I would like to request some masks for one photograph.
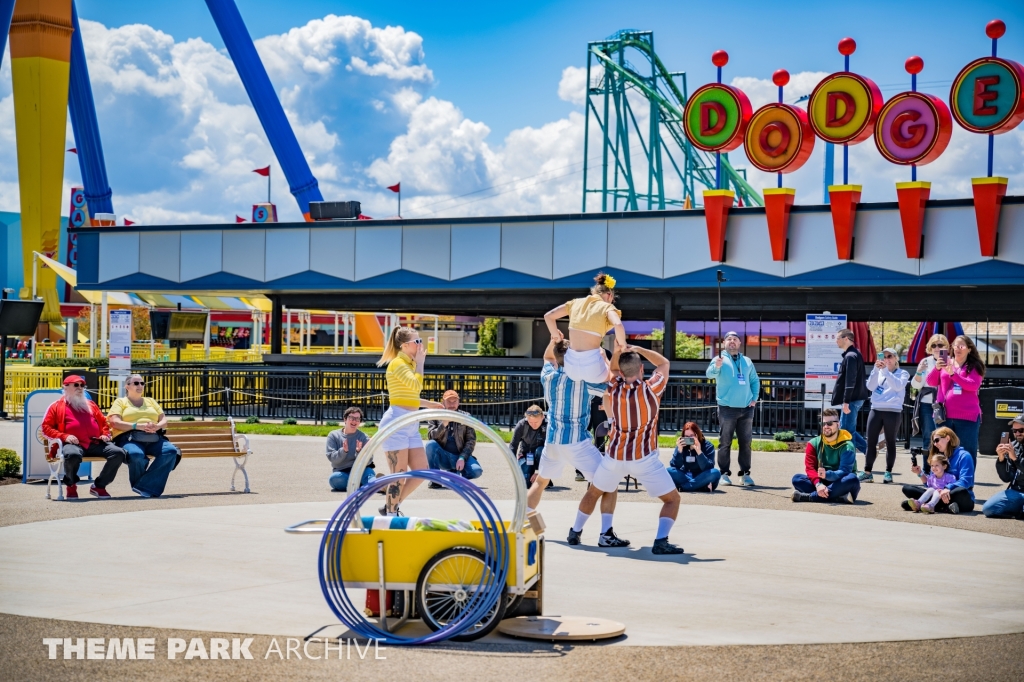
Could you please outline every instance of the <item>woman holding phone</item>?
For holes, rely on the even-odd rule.
[[[873,482],[872,470],[877,454],[879,434],[884,431],[886,450],[886,469],[882,483],[893,483],[892,472],[896,458],[896,435],[902,413],[907,383],[909,382],[909,375],[907,371],[900,369],[897,351],[892,348],[884,348],[867,381],[867,388],[871,393],[871,408],[867,423],[867,449],[865,463],[865,470],[859,477],[862,482],[869,483]]]
[[[944,405],[946,420],[943,425],[949,427],[957,436],[962,447],[969,453],[976,465],[981,414],[981,409],[978,395],[985,373],[985,367],[972,340],[963,334],[955,338],[952,344],[952,357],[944,356],[940,350],[940,356],[936,364],[936,370],[927,377],[927,384],[937,388],[936,402]]]
[[[715,451],[713,444],[707,441],[698,425],[694,422],[687,422],[677,438],[677,443],[668,468],[669,473],[680,492],[697,492],[704,491],[711,492],[717,489],[721,476],[720,471],[714,467]]]
[[[426,349],[417,331],[407,327],[394,327],[377,366],[387,365],[385,377],[390,406],[377,426],[380,430],[401,416],[425,407],[442,409],[443,404],[421,398]],[[391,435],[383,444],[390,472],[395,473],[429,468],[423,442],[419,430],[419,423],[413,422]],[[385,506],[379,510],[382,515],[399,516],[399,504],[421,483],[423,479],[405,479],[387,486]]]
[[[919,362],[916,372],[911,381],[911,387],[919,392],[915,404],[915,411],[919,421],[919,426],[923,445],[926,449],[930,442],[931,434],[936,426],[934,420],[932,407],[937,393],[937,388],[927,385],[927,377],[934,371],[941,354],[944,350],[948,355],[949,342],[946,336],[942,334],[933,334],[927,342],[926,349],[929,354]],[[927,473],[928,467],[924,467]]]

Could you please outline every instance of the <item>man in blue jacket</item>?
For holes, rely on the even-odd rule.
[[[742,485],[753,486],[754,482],[750,476],[751,458],[752,425],[754,410],[759,394],[759,380],[752,361],[740,352],[742,340],[736,331],[729,331],[723,339],[725,352],[719,354],[707,367],[706,376],[716,381],[720,431],[720,442],[717,459],[722,485],[731,485],[731,443],[735,434],[739,444],[738,462]]]

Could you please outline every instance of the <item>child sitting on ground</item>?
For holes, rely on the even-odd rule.
[[[956,478],[946,471],[948,467],[948,459],[943,453],[933,453],[928,460],[931,470],[929,474],[919,473],[922,482],[926,485],[927,489],[918,500],[910,500],[910,505],[915,512],[934,513],[936,504],[940,501],[940,493],[947,485],[955,482]]]

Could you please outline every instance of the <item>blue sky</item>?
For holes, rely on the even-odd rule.
[[[953,77],[966,62],[989,52],[984,23],[997,16],[1009,25],[999,54],[1024,62],[1024,2],[857,3],[857,10],[833,3],[778,3],[779,11],[764,3],[519,2],[515,3],[236,0],[327,199],[362,199],[365,212],[382,218],[394,213],[393,196],[382,188],[399,180],[403,183],[403,213],[408,217],[578,211],[582,149],[582,78],[574,68],[584,66],[586,43],[625,28],[654,29],[656,50],[670,69],[688,71],[690,90],[715,78],[710,53],[725,48],[732,56],[724,77],[745,88],[756,105],[770,94],[770,72],[782,66],[794,74],[793,95],[843,65],[835,43],[848,34],[859,42],[852,69],[876,80],[887,97],[908,87],[904,58],[916,53],[926,60],[921,89],[946,97]],[[78,0],[116,210],[143,222],[220,221],[247,214],[266,188],[250,169],[271,162],[270,151],[203,1]],[[967,196],[973,167],[983,165],[984,141],[957,130],[947,155],[921,172],[924,179],[935,179],[934,196]],[[0,210],[17,210],[9,54],[0,67]],[[884,163],[869,142],[850,150],[868,201],[894,200],[893,184],[906,171]],[[997,139],[997,165],[1016,187],[1024,185],[1024,127]],[[820,202],[820,144],[806,167],[788,178],[798,189],[798,203]],[[282,219],[298,218],[275,163],[275,197]],[[64,173],[69,184],[80,181],[73,156]]]

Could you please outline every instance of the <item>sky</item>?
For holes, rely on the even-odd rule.
[[[366,215],[393,217],[397,198],[384,188],[401,181],[403,217],[429,217],[577,212],[581,208],[586,44],[625,28],[654,30],[655,49],[669,70],[686,71],[690,91],[716,77],[709,54],[723,48],[731,54],[724,79],[745,90],[756,107],[775,97],[770,73],[784,67],[794,75],[786,99],[806,94],[821,77],[843,67],[835,44],[847,34],[858,41],[851,69],[875,80],[887,98],[909,87],[902,62],[913,53],[925,58],[919,89],[947,98],[952,79],[966,63],[990,51],[984,23],[998,16],[1008,24],[999,55],[1024,62],[1024,3],[935,1],[931,3],[863,2],[851,5],[791,1],[780,10],[755,2],[684,3],[538,2],[502,3],[236,0],[326,200],[361,200]],[[271,163],[280,220],[297,220],[300,215],[207,9],[201,0],[162,3],[115,0],[77,0],[116,212],[141,223],[231,222],[265,197],[265,181],[250,170]],[[985,138],[957,129],[945,155],[918,173],[933,183],[933,198],[970,196],[970,176],[984,174]],[[19,210],[9,53],[0,64],[0,210]],[[895,200],[894,182],[909,179],[907,169],[886,163],[870,141],[851,148],[851,181],[864,184],[864,201]],[[1024,184],[1024,131],[1024,127],[996,138],[996,173],[1011,177],[1010,193]],[[797,203],[821,203],[821,143],[806,166],[786,179],[797,191]],[[81,183],[76,159],[67,155],[66,186]],[[748,175],[756,188],[774,185],[774,178],[750,171]],[[730,156],[736,166],[751,168],[739,149]],[[635,102],[642,127],[647,113]],[[69,121],[68,146],[74,145]]]

